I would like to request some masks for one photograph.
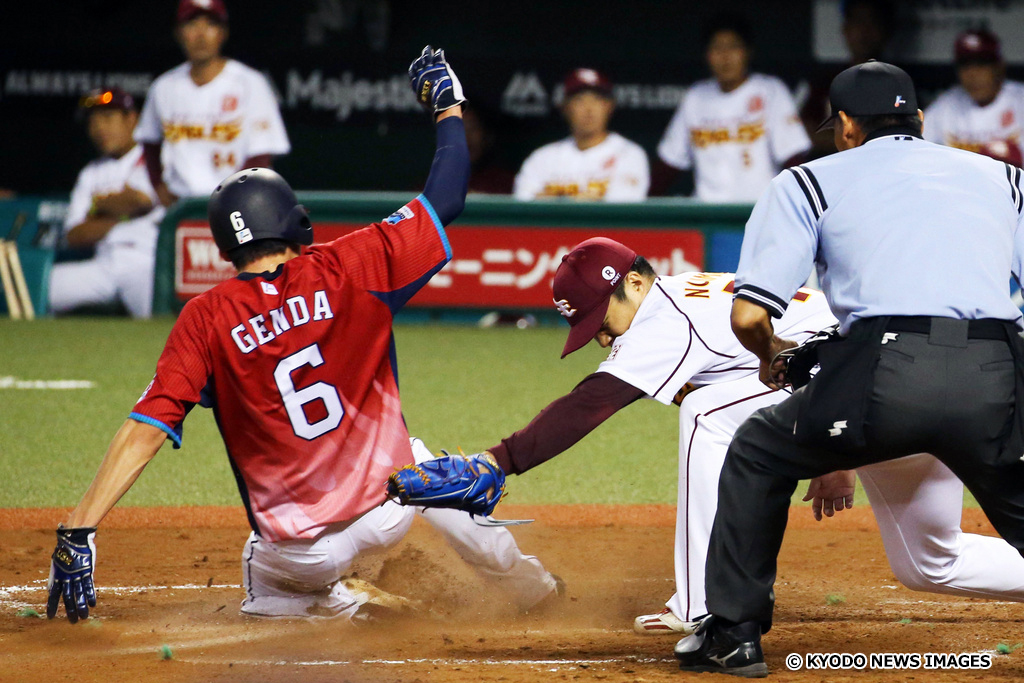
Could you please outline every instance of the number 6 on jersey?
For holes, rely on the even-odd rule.
[[[324,363],[318,344],[312,344],[281,360],[274,371],[275,380],[294,432],[298,436],[307,440],[312,440],[338,427],[343,419],[345,412],[337,388],[321,380],[301,389],[296,389],[291,376],[292,372],[305,365],[317,367]],[[326,416],[315,422],[309,422],[303,406],[321,399],[326,410]]]

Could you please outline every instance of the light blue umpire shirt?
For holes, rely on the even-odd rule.
[[[774,317],[781,317],[799,287],[805,283],[814,264],[828,303],[840,322],[840,332],[845,335],[856,320],[878,316],[938,316],[962,319],[994,318],[1014,321],[1021,327],[1021,313],[1011,300],[1009,285],[1011,273],[1019,282],[1024,254],[1024,229],[1021,169],[978,154],[926,142],[908,129],[887,129],[869,136],[864,145],[782,171],[760,197],[746,226],[735,283],[735,295],[761,305]]]

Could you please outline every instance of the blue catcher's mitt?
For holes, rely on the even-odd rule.
[[[446,454],[433,460],[406,466],[391,474],[387,482],[387,495],[404,505],[461,509],[474,515],[488,517],[505,493],[505,473],[488,453],[468,456]]]

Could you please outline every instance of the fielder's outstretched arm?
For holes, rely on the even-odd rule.
[[[521,474],[567,450],[616,412],[642,397],[645,392],[608,373],[596,372],[585,378],[568,394],[554,401],[541,411],[527,426],[504,439],[497,445],[487,450],[507,474]]]

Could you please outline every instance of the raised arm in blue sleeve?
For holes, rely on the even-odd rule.
[[[436,125],[437,145],[435,154],[423,194],[434,209],[442,225],[448,226],[464,209],[470,170],[469,156],[462,119],[458,116],[447,116]]]

